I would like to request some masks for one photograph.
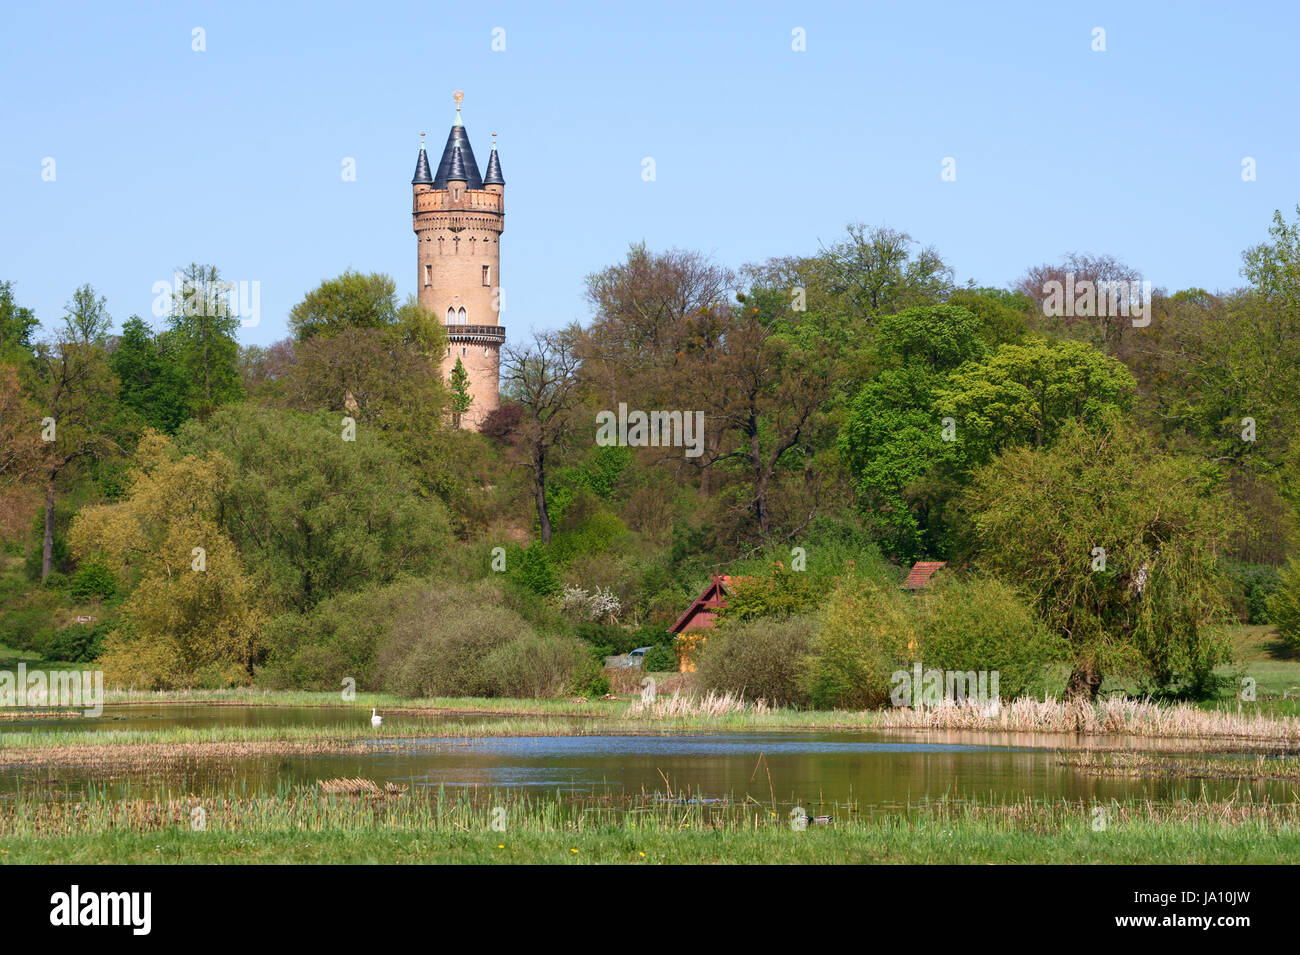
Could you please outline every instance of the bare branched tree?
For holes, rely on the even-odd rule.
[[[531,341],[519,346],[508,346],[504,349],[502,366],[503,392],[522,407],[520,426],[521,442],[527,451],[542,539],[549,544],[551,537],[551,525],[547,509],[546,486],[548,457],[569,430],[573,410],[578,398],[578,371],[580,363],[575,346],[575,329],[564,329],[551,332],[535,332]]]

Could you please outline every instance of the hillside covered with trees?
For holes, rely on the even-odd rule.
[[[609,690],[603,657],[650,645],[659,669],[676,667],[669,627],[716,573],[742,580],[715,634],[699,648],[698,684],[804,707],[876,706],[888,702],[890,672],[912,664],[1002,672],[1002,693],[1098,695],[1107,679],[1134,692],[1202,697],[1222,691],[1232,623],[1268,623],[1300,647],[1300,563],[1295,562],[1300,467],[1300,224],[1279,215],[1242,259],[1242,288],[1155,290],[1146,319],[1095,307],[1044,309],[1045,287],[1069,274],[1071,287],[1141,279],[1134,268],[1107,256],[1076,256],[1027,268],[1017,288],[958,286],[942,253],[891,229],[853,225],[829,248],[732,270],[698,252],[630,247],[626,258],[586,278],[589,322],[513,340],[502,355],[502,405],[477,433],[455,427],[469,400],[463,371],[442,382],[443,326],[412,302],[400,303],[391,277],[348,272],[307,291],[287,319],[292,337],[266,348],[239,346],[238,319],[180,292],[160,328],[132,315],[119,326],[91,286],[75,289],[55,332],[44,339],[16,281],[0,281],[0,645],[53,660],[97,661],[110,684],[148,688],[248,685],[337,690],[344,680],[409,696],[597,696]],[[628,446],[597,441],[598,414],[621,408],[703,414],[698,446]],[[916,559],[948,561],[933,589],[911,595],[897,586]],[[221,278],[215,265],[184,270],[198,288]]]

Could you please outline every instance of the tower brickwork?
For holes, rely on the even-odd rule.
[[[479,428],[486,416],[499,406],[499,352],[505,340],[505,328],[501,323],[500,237],[504,229],[504,181],[494,141],[485,176],[481,175],[460,114],[461,93],[456,93],[457,114],[436,171],[431,168],[422,142],[413,183],[413,227],[417,240],[417,296],[419,304],[437,315],[448,333],[448,346],[441,369],[444,382],[449,380],[458,358],[467,372],[471,405],[461,419],[461,426]]]

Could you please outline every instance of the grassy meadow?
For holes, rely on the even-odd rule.
[[[628,800],[522,800],[511,795],[449,798],[444,792],[344,794],[287,789],[273,798],[206,802],[195,800],[102,800],[74,806],[20,799],[0,817],[0,862],[14,864],[83,863],[384,863],[709,864],[713,863],[876,864],[1166,864],[1289,864],[1300,849],[1300,820],[1294,806],[1192,802],[1163,806],[1142,803],[981,805],[938,802],[916,805],[895,813],[858,814],[853,807],[827,807],[828,815],[798,823],[758,803],[719,806]]]

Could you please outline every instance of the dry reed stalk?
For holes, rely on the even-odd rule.
[[[658,697],[650,702],[638,700],[629,707],[628,715],[655,718],[693,717],[716,717],[728,714],[745,712],[749,706],[740,695],[727,692],[719,694],[711,690],[704,696],[674,694],[670,697]]]
[[[318,780],[318,786],[322,792],[349,795],[359,795],[380,797],[385,796],[391,797],[403,794],[407,791],[407,787],[398,785],[388,781],[382,789],[370,779],[359,778],[339,778]]]
[[[1090,703],[1086,701],[1021,698],[1002,704],[994,711],[975,703],[945,705],[933,708],[883,710],[876,725],[882,728],[960,729],[1040,733],[1118,734],[1141,736],[1215,738],[1292,742],[1300,742],[1300,719],[1203,710],[1184,704],[1163,707],[1152,702],[1116,698]]]

